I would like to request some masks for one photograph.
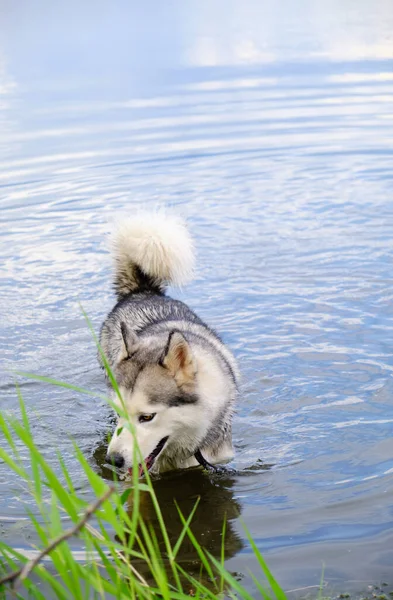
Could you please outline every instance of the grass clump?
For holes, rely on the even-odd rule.
[[[94,471],[81,451],[75,446],[75,455],[89,483],[93,499],[89,502],[83,493],[79,492],[60,456],[56,470],[48,464],[33,439],[24,402],[19,393],[19,401],[22,418],[6,417],[0,413],[0,431],[9,448],[0,447],[0,459],[7,464],[12,474],[20,479],[29,495],[34,499],[37,511],[28,515],[40,542],[34,557],[30,559],[0,540],[0,599],[11,591],[16,598],[29,597],[38,599],[58,598],[63,600],[112,597],[117,599],[142,598],[150,599],[161,598],[179,600],[193,596],[200,598],[215,598],[222,593],[250,600],[250,594],[224,567],[225,521],[223,525],[223,548],[219,559],[212,556],[201,546],[192,532],[192,520],[198,501],[189,515],[179,512],[183,527],[175,543],[171,544],[149,474],[146,471],[144,480],[139,479],[137,459],[129,487],[125,490],[115,482],[109,485]],[[185,537],[191,542],[200,561],[200,576],[193,576],[176,561]],[[148,494],[155,511],[160,531],[152,530],[144,521],[140,505],[141,494]],[[277,599],[284,600],[285,595],[270,573],[255,544],[251,541],[253,549]],[[84,549],[85,560],[81,561],[75,558],[70,543],[76,535]],[[270,596],[255,577],[264,599]],[[26,461],[26,449],[30,457]]]
[[[24,401],[18,389],[21,419],[0,413],[0,434],[4,441],[0,448],[0,459],[9,467],[11,479],[17,477],[36,507],[35,512],[27,511],[28,517],[38,539],[32,558],[0,540],[0,599],[10,596],[17,598],[76,600],[96,598],[180,600],[191,597],[213,599],[219,596],[234,597],[252,600],[251,595],[225,567],[225,519],[223,521],[221,556],[215,557],[202,547],[192,531],[192,520],[197,508],[198,500],[189,514],[183,514],[178,507],[181,526],[177,539],[171,541],[150,476],[146,469],[144,480],[139,479],[138,463],[143,462],[136,447],[130,484],[125,490],[116,480],[109,485],[93,469],[79,448],[75,445],[75,456],[89,485],[89,501],[73,480],[60,455],[55,468],[48,463],[34,441]],[[263,598],[286,599],[285,594],[271,574],[251,536],[247,533],[253,551],[261,568],[260,576],[264,576],[271,588],[269,592],[261,585],[259,576],[253,578]],[[178,560],[181,547],[185,541],[193,546],[199,567],[192,572]],[[143,519],[140,500],[147,495],[155,513],[156,529]],[[100,354],[115,393],[121,400],[120,390],[104,356]],[[36,376],[39,380],[69,388],[82,393],[88,391],[58,381]],[[73,552],[74,537],[78,537],[78,548],[83,547],[83,560]],[[123,408],[115,409],[127,419],[127,414]],[[132,424],[127,425],[132,433]]]

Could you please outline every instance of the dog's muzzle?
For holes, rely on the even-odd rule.
[[[167,437],[162,438],[155,448],[151,453],[145,460],[145,464],[148,471],[150,471],[153,466],[156,459],[163,449],[169,437],[170,436],[165,436]],[[141,463],[139,466],[139,476],[143,476],[143,466]],[[129,469],[129,473],[132,473],[132,467]]]

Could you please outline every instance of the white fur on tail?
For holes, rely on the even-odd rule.
[[[155,212],[137,215],[117,222],[117,226],[112,238],[112,252],[115,262],[115,286],[117,293],[120,298],[139,289],[150,287],[163,291],[167,284],[181,286],[192,278],[194,266],[194,257],[193,244],[183,219],[160,212]]]

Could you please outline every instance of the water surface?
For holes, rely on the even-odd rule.
[[[227,544],[228,565],[254,591],[247,569],[258,570],[237,516],[239,512],[285,590],[319,583],[323,562],[326,579],[333,587],[360,590],[371,583],[393,579],[393,350],[392,234],[393,122],[393,14],[391,2],[232,2],[151,3],[147,5],[72,2],[57,9],[45,2],[0,5],[0,156],[2,311],[1,346],[5,367],[1,382],[1,409],[17,414],[17,401],[11,369],[23,369],[103,392],[104,383],[78,302],[82,303],[97,329],[114,302],[106,237],[115,214],[164,204],[187,217],[198,251],[197,279],[182,292],[172,291],[219,331],[237,356],[242,374],[242,390],[234,425],[236,473],[214,480],[180,473],[157,482],[157,491],[170,521],[174,489],[187,507],[199,493],[203,498],[195,526],[210,550],[217,551],[222,517],[227,513],[231,519]],[[38,445],[50,461],[58,448],[68,467],[89,494],[73,455],[72,438],[99,469],[103,442],[111,425],[103,402],[22,378],[21,385]],[[22,492],[4,464],[0,464],[0,528],[7,541],[21,548],[30,549],[32,541],[18,497]]]

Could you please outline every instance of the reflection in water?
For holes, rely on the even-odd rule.
[[[204,471],[200,467],[164,474],[152,480],[154,489],[166,527],[170,542],[173,548],[179,538],[183,528],[177,507],[186,519],[190,514],[198,500],[198,505],[191,523],[191,529],[199,544],[216,558],[221,557],[223,523],[226,522],[224,552],[226,560],[233,557],[242,549],[243,543],[234,526],[234,520],[241,514],[241,505],[235,497],[233,488],[235,480],[229,470],[212,473]],[[155,532],[159,546],[165,556],[166,550],[155,508],[149,493],[141,492],[140,512],[146,526]],[[176,561],[189,573],[195,576],[199,574],[201,566],[197,552],[187,536],[185,536]],[[113,473],[102,464],[107,450],[104,442],[94,451],[94,460],[102,476],[108,479],[113,479]],[[139,565],[138,568],[142,573],[143,565]]]
[[[222,545],[223,520],[227,521],[225,537],[224,551],[226,560],[239,552],[243,546],[241,539],[235,530],[233,520],[240,515],[240,504],[234,497],[232,488],[233,480],[225,475],[215,476],[196,468],[164,476],[152,483],[158,500],[171,545],[174,546],[180,535],[183,527],[176,505],[187,519],[199,497],[199,502],[191,523],[191,529],[199,544],[216,558],[220,557]],[[196,576],[200,573],[201,565],[197,552],[188,537],[185,536],[178,554],[177,562],[189,573]],[[141,495],[141,514],[145,524],[152,527],[156,535],[161,550],[165,554],[165,545],[161,535],[159,523],[150,494],[146,493]]]
[[[241,505],[234,495],[234,478],[229,471],[222,470],[218,473],[205,472],[200,467],[168,473],[152,479],[154,489],[166,527],[170,543],[173,548],[181,534],[183,527],[178,508],[186,519],[198,500],[198,505],[191,523],[191,530],[200,545],[217,559],[221,557],[223,524],[226,523],[224,550],[225,560],[235,556],[243,547],[242,539],[236,531],[234,521],[241,514]],[[148,529],[153,531],[163,555],[167,554],[165,542],[162,536],[160,525],[151,496],[148,492],[141,492],[140,503],[140,513],[144,523]],[[177,556],[177,561],[187,573],[198,578],[201,571],[201,563],[198,554],[189,538],[185,536]],[[107,479],[113,479],[113,473],[103,463],[107,447],[104,441],[94,452],[94,460],[101,475]],[[146,563],[134,561],[134,565],[146,579],[150,575]],[[139,535],[143,540],[143,533],[139,530]],[[132,503],[129,510],[132,512]],[[167,575],[170,576],[170,568]],[[126,490],[127,485],[123,484]]]

